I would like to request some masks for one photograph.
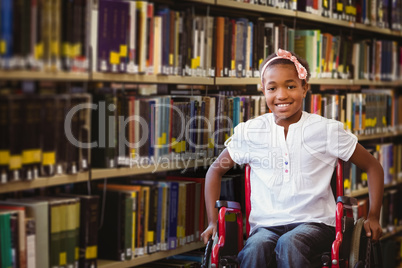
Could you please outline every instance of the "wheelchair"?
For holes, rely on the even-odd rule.
[[[324,252],[321,259],[323,268],[367,268],[382,267],[382,260],[380,244],[379,242],[374,243],[370,238],[366,237],[363,226],[364,222],[364,217],[355,221],[353,214],[353,208],[358,206],[356,198],[344,196],[343,179],[343,164],[341,160],[338,160],[336,171],[332,180],[332,188],[336,190],[336,216],[335,239],[332,245],[331,252]],[[214,239],[210,239],[206,246],[202,268],[237,268],[239,265],[236,260],[237,254],[243,247],[244,238],[243,231],[243,218],[240,203],[232,201],[222,201],[218,200],[215,205],[219,210],[217,229],[217,233]],[[245,200],[246,226],[245,238],[247,239],[250,230],[250,226],[248,220],[251,209],[250,194],[251,194],[250,179],[250,165],[245,165]]]

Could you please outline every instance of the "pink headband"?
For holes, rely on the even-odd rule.
[[[277,56],[273,58],[266,62],[264,66],[262,67],[260,77],[261,75],[261,81],[262,83],[263,75],[264,73],[269,64],[273,61],[279,59],[286,59],[292,61],[294,64],[298,73],[298,75],[299,79],[303,80],[307,78],[307,71],[305,67],[299,62],[295,56],[294,56],[288,51],[280,49],[279,48],[276,54]]]

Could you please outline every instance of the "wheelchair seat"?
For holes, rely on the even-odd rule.
[[[355,221],[353,214],[353,207],[358,205],[356,198],[344,196],[343,181],[343,162],[339,159],[335,174],[336,202],[336,207],[335,216],[336,220],[335,235],[335,239],[332,245],[331,253],[323,253],[322,260],[322,267],[329,267],[333,268],[346,267],[350,268],[369,267],[382,267],[381,250],[378,243],[372,243],[371,239],[366,237],[363,226],[364,219],[362,218]],[[251,209],[250,194],[251,196],[250,177],[250,165],[245,165],[245,174],[245,235],[243,235],[243,218],[240,204],[232,201],[216,201],[215,207],[219,209],[217,232],[215,238],[208,241],[202,266],[204,268],[226,268],[239,267],[236,258],[239,251],[243,248],[244,238],[248,238],[250,227],[248,220]]]

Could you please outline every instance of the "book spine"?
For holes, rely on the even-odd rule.
[[[133,199],[130,194],[126,194],[124,202],[125,202],[124,216],[124,237],[123,242],[124,240],[124,246],[125,260],[130,260],[132,257],[132,238],[133,218],[132,212],[133,210]]]
[[[178,183],[174,182],[170,182],[169,195],[169,220],[168,245],[168,249],[175,249],[177,246],[177,238],[178,210],[178,200],[179,194],[178,187]]]
[[[108,58],[109,54],[109,44],[111,41],[111,28],[112,22],[110,21],[112,17],[111,4],[107,1],[99,1],[98,18],[98,32],[97,37],[98,35],[97,44],[97,70],[101,72],[107,72],[111,71],[111,67],[110,67]]]
[[[27,218],[25,219],[26,231],[27,259],[27,268],[35,268],[36,266],[36,241],[35,224],[35,220],[32,218]]]
[[[94,264],[96,268],[98,245],[97,247],[98,239],[98,220],[99,196],[90,196],[87,198],[81,198],[80,205],[80,238],[79,263],[79,267],[93,267],[90,265]]]
[[[0,184],[4,184],[4,183],[8,182],[8,167],[10,159],[9,136],[9,110],[7,101],[5,97],[0,97],[0,114],[2,115],[0,118]]]
[[[0,16],[1,20],[0,26],[1,28],[1,39],[4,43],[4,47],[2,53],[2,62],[1,67],[4,69],[9,69],[13,67],[12,59],[14,43],[13,45],[13,0],[4,0],[1,4]]]

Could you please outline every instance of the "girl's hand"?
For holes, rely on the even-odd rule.
[[[214,238],[216,233],[217,227],[217,225],[215,224],[209,224],[209,225],[205,231],[201,234],[201,237],[205,245],[208,241],[210,237]]]
[[[374,219],[369,217],[364,222],[364,228],[366,232],[366,236],[369,237],[371,237],[374,241],[378,241],[382,234],[382,229],[379,223],[378,219]]]

